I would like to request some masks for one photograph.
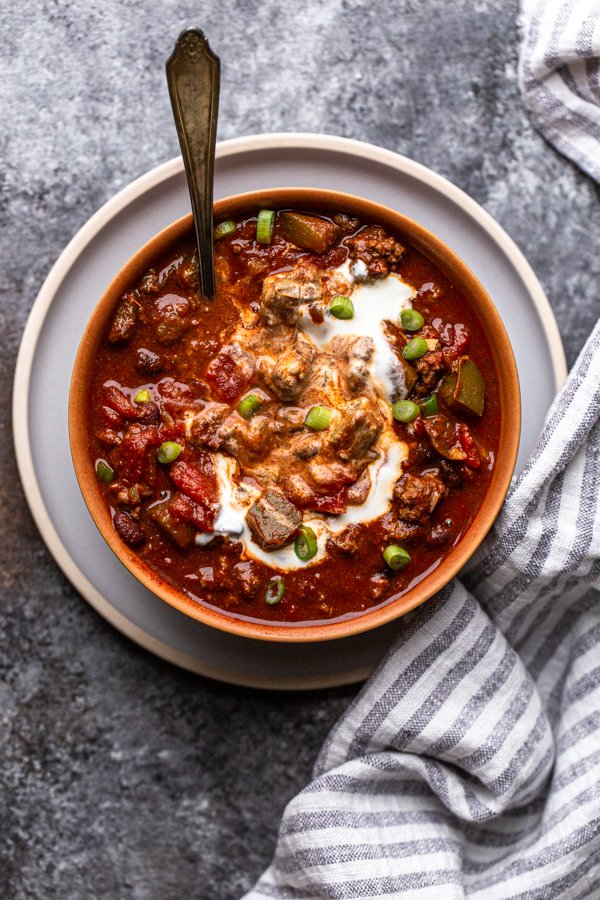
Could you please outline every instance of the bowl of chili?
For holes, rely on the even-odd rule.
[[[215,300],[200,296],[191,215],[176,221],[143,246],[116,276],[97,305],[83,335],[74,366],[69,402],[70,445],[77,478],[92,519],[119,560],[150,590],[184,614],[220,630],[266,641],[316,641],[345,637],[382,625],[425,602],[462,568],[491,528],[510,483],[519,444],[520,402],[517,370],[507,334],[490,297],[466,265],[440,240],[417,223],[380,204],[339,192],[293,188],[251,192],[215,203]]]

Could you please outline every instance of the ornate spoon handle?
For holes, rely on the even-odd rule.
[[[172,108],[183,158],[194,218],[199,257],[200,288],[203,296],[213,299],[215,295],[213,252],[213,195],[214,165],[220,79],[220,60],[211,50],[204,34],[200,29],[190,28],[182,32],[177,40],[174,50],[166,64],[166,72]]]

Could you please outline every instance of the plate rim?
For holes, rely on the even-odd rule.
[[[42,539],[59,568],[84,599],[107,621],[127,638],[162,659],[189,671],[232,685],[273,690],[311,690],[352,684],[365,680],[373,669],[367,666],[339,674],[274,679],[252,675],[243,677],[173,648],[142,629],[109,603],[94,586],[67,551],[54,526],[44,503],[33,462],[29,424],[29,395],[32,368],[37,346],[46,317],[62,282],[78,258],[107,223],[146,192],[184,171],[181,156],[176,156],[146,172],[123,187],[86,220],[60,253],[42,284],[29,313],[18,350],[12,391],[12,418],[13,442],[18,470],[27,504]],[[331,135],[297,132],[275,132],[238,137],[219,142],[216,148],[217,159],[275,148],[329,151],[370,159],[397,170],[434,189],[461,207],[498,245],[520,277],[536,308],[547,342],[557,391],[567,376],[566,358],[554,314],[539,279],[514,241],[494,218],[459,187],[425,166],[405,156],[363,141]]]

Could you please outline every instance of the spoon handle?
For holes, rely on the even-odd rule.
[[[220,80],[220,60],[211,50],[203,32],[195,27],[183,31],[178,38],[173,52],[166,64],[166,74],[173,113],[184,163],[193,212],[199,256],[200,289],[203,296],[212,299],[215,295],[215,287],[213,253],[213,191],[215,150]]]

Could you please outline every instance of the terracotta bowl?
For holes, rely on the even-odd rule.
[[[215,204],[215,217],[217,221],[246,214],[251,215],[261,208],[295,208],[333,213],[343,211],[366,221],[377,222],[408,242],[432,261],[467,298],[488,336],[498,378],[501,421],[498,451],[489,489],[473,521],[456,546],[450,550],[439,566],[400,598],[351,618],[314,624],[283,624],[240,619],[191,599],[161,578],[121,541],[112,525],[111,516],[100,491],[89,450],[87,427],[87,401],[94,357],[113,311],[122,295],[148,270],[154,260],[183,238],[192,234],[192,216],[188,215],[170,225],[144,245],[117,275],[97,304],[82,337],[74,366],[69,399],[69,425],[71,450],[76,474],[85,502],[96,525],[115,555],[145,587],[185,615],[217,629],[249,638],[282,642],[312,642],[346,637],[378,627],[399,617],[423,603],[450,581],[466,563],[480,544],[494,522],[506,494],[514,468],[520,436],[520,396],[516,364],[505,328],[488,294],[470,270],[443,242],[417,223],[395,211],[377,203],[342,193],[301,188],[267,190],[243,194],[221,200]]]

